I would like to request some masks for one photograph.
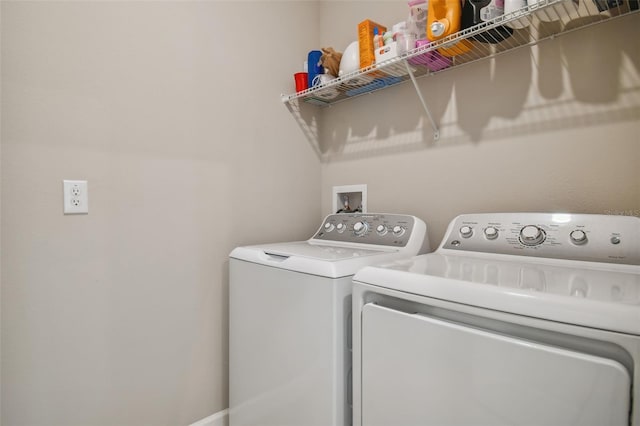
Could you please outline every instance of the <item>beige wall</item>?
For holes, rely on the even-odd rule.
[[[332,185],[368,183],[369,211],[412,212],[429,222],[431,240],[438,243],[449,220],[458,213],[476,211],[537,210],[638,213],[640,209],[640,88],[637,15],[498,58],[420,80],[420,85],[442,131],[436,144],[414,91],[408,84],[322,110],[304,108],[304,117],[314,127],[320,122],[320,143],[326,162],[322,165],[278,96],[293,89],[291,76],[317,42],[342,50],[356,37],[355,24],[366,17],[392,23],[406,18],[406,1],[241,2],[0,2],[2,119],[1,137],[2,425],[178,425],[192,422],[227,407],[227,254],[235,245],[306,238],[330,209]],[[90,215],[62,216],[61,180],[88,179]]]
[[[315,2],[1,2],[2,70],[2,217],[2,425],[154,426],[188,424],[228,407],[227,254],[236,245],[308,238],[320,221],[320,165],[313,151],[278,96],[293,90],[293,75],[318,37],[318,23],[301,17],[317,15]],[[88,179],[90,215],[65,217],[62,213],[62,179]]]
[[[2,321],[1,323],[2,313],[2,288],[1,284],[2,270],[2,263],[1,259],[2,247],[2,200],[1,179],[0,180],[0,381],[1,383],[2,357],[2,348],[1,329]],[[1,47],[0,49],[0,177],[1,177],[2,163],[2,149],[1,144],[2,136],[2,118],[1,114],[2,106],[1,99],[2,101],[2,60]],[[2,423],[2,387],[0,383],[0,424]],[[2,36],[1,25],[0,28],[0,48],[2,45]],[[0,7],[0,26],[2,22],[2,7]]]
[[[492,60],[483,61],[419,80],[419,85],[441,131],[440,141],[434,142],[432,128],[410,83],[339,104],[315,114],[320,121],[320,146],[326,161],[322,168],[322,212],[330,212],[332,186],[367,183],[369,211],[413,213],[428,222],[432,245],[440,243],[450,219],[461,213],[501,211],[551,211],[640,214],[640,49],[640,16],[636,15],[568,34],[533,48],[524,48]],[[406,18],[402,2],[379,1],[362,8],[361,2],[323,2],[321,25],[321,43],[343,49],[358,36],[354,24],[368,18],[389,25]]]

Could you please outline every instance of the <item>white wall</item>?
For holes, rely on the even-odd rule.
[[[320,122],[320,146],[326,161],[322,168],[322,206],[324,213],[331,210],[331,188],[335,185],[368,183],[368,210],[372,211],[413,213],[430,224],[430,238],[434,245],[440,243],[450,219],[461,213],[500,211],[550,211],[640,214],[640,52],[637,41],[640,37],[640,16],[636,14],[546,41],[533,48],[524,48],[499,57],[420,79],[419,85],[441,131],[440,141],[433,142],[433,132],[411,83],[357,98],[315,113]],[[321,25],[321,43],[342,49],[357,38],[356,23],[368,18],[388,26],[406,18],[406,3],[397,1],[351,2],[323,2]]]
[[[228,308],[227,255],[235,245],[307,238],[320,221],[320,168],[317,158],[278,96],[293,89],[293,75],[318,37],[318,22],[298,17],[316,15],[316,2],[46,2],[1,2],[2,76],[1,190],[2,194],[2,425],[30,425],[152,426],[188,424],[228,407]],[[90,215],[65,217],[62,213],[62,179],[88,179]]]

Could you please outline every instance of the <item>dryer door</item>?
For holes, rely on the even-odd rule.
[[[595,425],[628,425],[631,381],[628,371],[617,361],[523,340],[417,314],[409,314],[369,303],[364,306],[362,314],[362,424],[367,426],[464,425]]]

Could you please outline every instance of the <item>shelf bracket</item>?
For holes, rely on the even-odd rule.
[[[421,102],[429,120],[434,131],[433,136],[433,140],[435,141],[439,140],[439,130],[433,118],[425,101],[423,97],[412,70],[407,60],[405,58],[404,63],[408,73],[415,88],[418,97]]]

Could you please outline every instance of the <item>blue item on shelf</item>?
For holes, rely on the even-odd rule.
[[[400,77],[389,76],[389,77],[378,78],[367,84],[363,86],[352,89],[346,92],[346,95],[350,97],[377,90],[386,86],[390,86],[398,83],[404,80]]]
[[[307,65],[308,63],[308,86],[309,88],[313,87],[313,83],[316,76],[320,74],[324,74],[324,67],[320,63],[320,59],[322,55],[322,52],[318,50],[309,51]]]

